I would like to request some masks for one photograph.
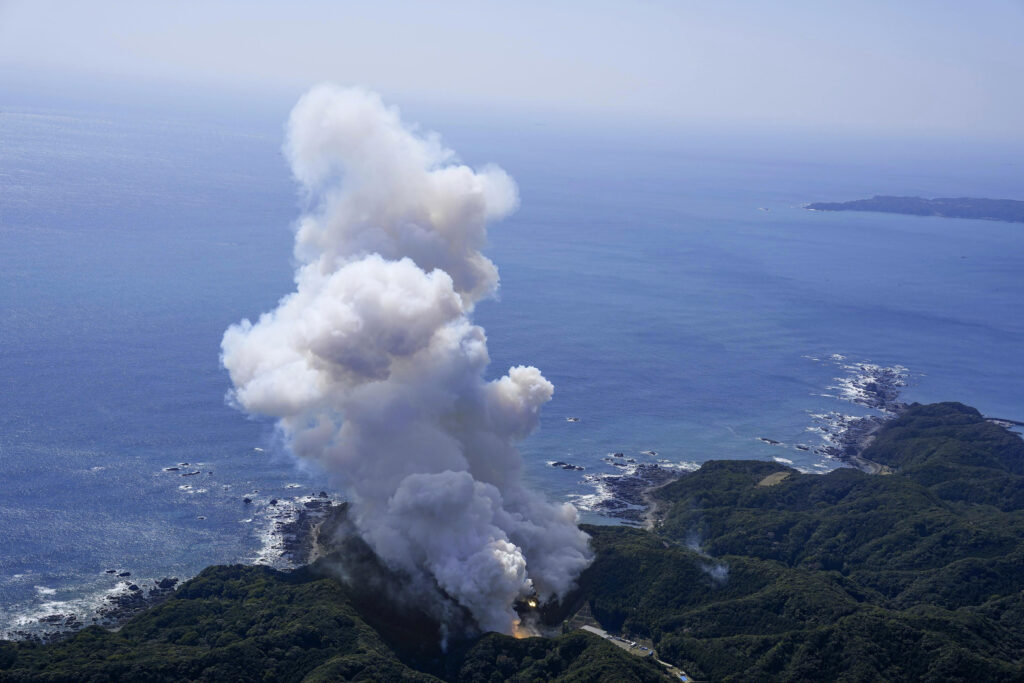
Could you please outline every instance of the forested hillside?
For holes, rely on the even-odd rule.
[[[824,475],[803,474],[773,462],[716,460],[654,492],[660,518],[653,532],[621,527],[588,527],[598,558],[581,577],[579,589],[564,604],[544,611],[554,625],[586,605],[602,627],[653,641],[659,657],[704,680],[1023,680],[1024,664],[1024,441],[964,405],[948,403],[913,407],[882,429],[864,457],[889,466],[895,474],[872,476],[846,467]],[[323,563],[288,574],[258,567],[212,567],[183,585],[170,600],[133,619],[116,634],[91,627],[57,644],[0,643],[0,680],[448,680],[452,681],[559,680],[666,680],[665,668],[579,630],[556,638],[516,639],[496,634],[454,641],[442,652],[438,625],[374,593],[347,586],[324,571]],[[361,552],[350,544],[337,552]]]

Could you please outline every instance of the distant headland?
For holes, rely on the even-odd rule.
[[[1024,201],[1000,199],[968,198],[944,198],[928,199],[919,197],[887,196],[877,195],[871,198],[844,202],[818,202],[806,204],[804,208],[817,211],[864,211],[926,216],[978,219],[1024,223]]]

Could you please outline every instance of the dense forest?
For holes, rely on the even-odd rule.
[[[555,625],[583,610],[606,629],[654,644],[658,656],[700,680],[968,680],[1024,680],[1024,440],[959,403],[915,405],[882,428],[864,457],[889,466],[895,474],[872,476],[847,467],[816,476],[764,461],[715,461],[653,492],[659,510],[654,530],[588,526],[598,556],[571,597],[543,613]],[[0,642],[0,680],[170,680],[651,681],[668,679],[666,668],[578,629],[557,637],[517,639],[495,634],[452,640],[442,652],[439,626],[426,616],[387,601],[384,591],[345,585],[328,573],[323,560],[294,572],[242,566],[212,567],[181,586],[169,600],[135,617],[115,633],[93,626],[55,644]],[[337,553],[367,553],[351,541]]]
[[[984,420],[977,411],[957,403],[913,407],[884,428],[863,456],[894,468],[894,476],[872,476],[847,467],[824,475],[805,475],[770,462],[716,461],[656,492],[665,512],[655,535],[620,528],[591,530],[599,556],[581,583],[596,616],[606,626],[651,635],[661,657],[700,677],[716,680],[1022,680],[1024,670],[1024,443],[1018,436]]]
[[[862,211],[892,213],[925,216],[981,219],[1011,222],[1024,222],[1024,201],[1014,200],[971,198],[944,198],[928,199],[917,197],[883,196],[877,195],[871,198],[844,202],[822,202],[807,204],[806,208],[819,211]]]

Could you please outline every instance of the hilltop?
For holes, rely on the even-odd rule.
[[[653,644],[658,657],[703,680],[1022,680],[1024,666],[1024,440],[960,403],[913,405],[881,429],[864,455],[894,474],[873,476],[849,467],[813,476],[770,461],[713,461],[654,492],[659,515],[652,530],[589,526],[598,559],[581,575],[578,590],[561,605],[542,609],[543,620],[555,627],[583,614],[608,631]],[[591,633],[575,630],[556,637],[517,639],[497,634],[454,641],[442,652],[440,627],[424,614],[384,598],[384,591],[345,586],[330,571],[330,557],[289,574],[262,567],[211,567],[181,586],[170,599],[131,620],[118,633],[90,627],[57,644],[0,643],[0,680],[408,680],[412,681],[595,680],[666,680],[666,670],[651,659],[636,656]],[[366,554],[365,544],[351,538],[334,551],[348,557]]]

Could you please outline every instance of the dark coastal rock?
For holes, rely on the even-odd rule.
[[[815,453],[833,458],[873,474],[887,471],[881,466],[864,459],[860,456],[871,444],[877,431],[887,422],[902,415],[907,409],[907,405],[899,400],[901,389],[907,385],[908,370],[899,365],[888,367],[866,362],[843,365],[846,376],[836,378],[837,384],[828,388],[841,392],[837,397],[872,410],[878,414],[860,416],[846,415],[836,411],[814,416],[825,438],[825,443],[814,449]]]
[[[126,571],[118,574],[119,577],[123,577],[122,578],[131,576],[131,572]]]
[[[630,473],[602,475],[600,479],[608,489],[610,496],[594,505],[594,509],[604,515],[626,521],[639,523],[644,520],[650,504],[645,494],[648,490],[665,484],[681,476],[681,471],[652,463],[642,463],[631,468]],[[622,467],[630,467],[624,464],[613,463]]]
[[[246,504],[250,504],[252,503],[252,499],[248,497],[244,497],[242,501]]]
[[[99,608],[96,615],[91,621],[106,627],[113,627],[117,626],[136,614],[165,600],[173,594],[179,579],[172,577],[165,577],[156,582],[147,592],[141,586],[128,582],[125,587],[128,592],[118,593],[106,597],[107,604]]]
[[[277,505],[278,501],[276,498],[272,498],[269,502],[269,505],[273,506]]]
[[[76,613],[68,613],[58,612],[37,618],[40,628],[14,630],[9,633],[17,640],[22,640],[41,644],[54,643],[64,640],[85,626],[85,622],[108,627],[117,626],[129,617],[150,606],[165,599],[171,593],[178,579],[162,579],[147,599],[140,586],[127,582],[122,583],[127,592],[108,596],[107,603],[91,616],[83,617]]]
[[[276,529],[283,540],[280,557],[296,565],[305,564],[313,559],[318,551],[316,544],[320,525],[327,519],[346,514],[348,507],[347,503],[334,503],[330,501],[313,500],[304,502],[303,506],[296,508],[295,516],[276,522]]]
[[[847,416],[831,412],[827,417],[828,427],[831,442],[815,448],[814,453],[828,456],[873,473],[877,471],[876,467],[862,461],[860,455],[872,442],[875,434],[880,427],[895,417],[899,413],[890,413],[882,415],[856,416]]]

